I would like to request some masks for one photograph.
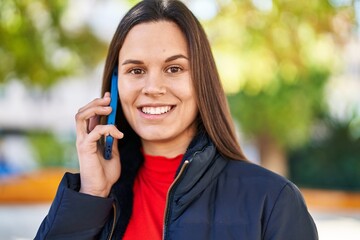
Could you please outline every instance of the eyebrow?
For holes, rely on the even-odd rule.
[[[180,58],[185,58],[183,59],[190,60],[185,55],[181,54],[178,54],[167,58],[165,61],[166,63],[169,62],[173,61]],[[125,60],[122,64],[123,65],[130,64],[134,64],[138,65],[140,64],[144,64],[144,62],[139,60],[129,59]]]
[[[177,55],[172,56],[166,59],[165,62],[170,62],[180,58],[185,58],[183,59],[189,60],[188,57],[185,56],[181,54],[177,54]]]
[[[131,64],[137,64],[135,65],[145,64],[141,61],[137,60],[127,59],[129,60],[125,60],[122,64],[122,65]]]

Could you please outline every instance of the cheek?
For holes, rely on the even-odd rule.
[[[191,105],[189,107],[188,112],[189,110],[189,115],[191,115],[194,121],[195,119],[198,114],[199,110],[196,102],[194,98],[191,102]]]
[[[198,106],[197,101],[195,97],[195,93],[192,89],[185,93],[184,91],[182,97],[179,98],[183,100],[184,107],[186,112],[186,115],[188,115],[192,117],[196,116],[198,113]]]
[[[168,84],[170,91],[180,99],[184,100],[185,101],[191,101],[193,97],[194,99],[195,97],[195,91],[193,86],[192,81],[189,75],[187,75],[183,77],[176,80],[177,81],[172,81]]]
[[[124,107],[128,104],[129,104],[133,103],[138,95],[139,90],[138,90],[136,85],[127,83],[126,82],[125,80],[121,81],[119,80],[118,88],[119,93],[119,97],[121,102]]]
[[[197,102],[195,95],[196,97],[195,91],[192,86],[193,85],[188,84],[184,86],[181,93],[182,93],[182,97],[180,97],[190,104],[197,108],[197,105],[196,100]]]
[[[120,90],[120,87],[119,89],[119,97],[122,109],[126,119],[130,122],[131,122],[131,116],[132,116],[131,112],[132,108],[131,109],[132,103],[134,98],[130,91],[126,91],[124,88]]]
[[[127,120],[130,120],[132,115],[131,111],[133,110],[131,102],[132,101],[128,98],[124,97],[120,97],[121,106],[125,116]]]

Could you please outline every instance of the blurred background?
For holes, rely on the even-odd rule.
[[[321,239],[359,239],[360,231],[360,0],[318,0],[306,1],[284,0],[184,0],[185,4],[190,8],[203,24],[211,43],[242,146],[250,160],[282,175],[287,177],[299,186],[316,221]],[[130,0],[79,0],[75,1],[53,0],[0,0],[0,239],[32,239],[40,223],[46,214],[56,191],[57,185],[65,171],[76,172],[78,167],[75,144],[74,117],[78,109],[99,95],[103,68],[108,45],[120,20],[127,10],[138,1]]]

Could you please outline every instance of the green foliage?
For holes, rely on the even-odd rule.
[[[318,140],[313,139],[304,147],[295,151],[293,151],[289,154],[290,164],[290,174],[292,181],[293,181],[300,186],[314,188],[341,189],[347,190],[360,191],[360,137],[354,139],[351,135],[350,129],[348,124],[342,124],[334,122],[326,121],[323,124],[331,135],[323,139]]]
[[[308,138],[312,120],[326,110],[323,103],[323,90],[329,76],[339,66],[338,47],[341,37],[334,25],[335,20],[341,18],[351,23],[353,16],[352,7],[346,7],[336,8],[327,1],[318,0],[310,1],[297,1],[273,0],[271,8],[262,10],[251,1],[233,1],[221,4],[218,16],[205,24],[214,52],[225,89],[229,96],[229,102],[234,118],[239,121],[243,131],[250,137],[268,136],[282,146],[290,147],[299,146],[305,143]]]
[[[1,0],[0,6],[0,83],[5,82],[13,78],[17,78],[27,83],[41,86],[47,88],[62,77],[77,73],[87,67],[91,67],[104,57],[106,52],[105,44],[100,42],[91,32],[87,26],[80,28],[75,31],[66,30],[66,25],[72,24],[63,19],[67,9],[67,1],[55,0],[50,1],[40,0],[25,1],[21,0]]]
[[[313,83],[311,85],[304,81],[298,81],[294,84],[289,85],[285,84],[279,84],[276,89],[270,92],[263,92],[256,95],[249,95],[242,91],[237,94],[228,97],[233,114],[239,121],[245,134],[249,136],[271,136],[273,140],[282,146],[295,147],[302,145],[308,138],[310,134],[310,128],[314,119],[324,111],[322,101],[323,87],[327,78],[327,73],[316,72],[312,72],[313,75],[305,77]]]
[[[61,141],[58,137],[53,134],[49,132],[33,132],[28,134],[28,138],[32,146],[32,148],[37,158],[37,162],[40,166],[45,167],[61,166],[62,167],[75,167],[76,159],[75,143],[72,141],[67,142],[65,141]]]

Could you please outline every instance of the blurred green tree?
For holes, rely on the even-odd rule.
[[[325,84],[330,74],[339,67],[338,50],[342,43],[346,41],[352,26],[353,16],[353,8],[349,5],[341,5],[338,0],[330,2],[321,0],[305,1],[273,0],[251,1],[228,0],[230,1],[218,1],[219,11],[218,15],[206,23],[206,28],[209,35],[225,89],[229,96],[230,107],[234,117],[239,123],[244,134],[253,139],[259,150],[262,165],[274,171],[286,176],[288,172],[287,159],[286,155],[287,149],[300,146],[308,140],[314,119],[326,111],[323,92]]]
[[[310,139],[309,143],[301,148],[294,151],[290,151],[289,158],[290,172],[291,178],[299,187],[329,189],[338,189],[354,191],[360,192],[360,137],[353,135],[352,124],[359,125],[354,127],[360,129],[360,121],[341,122],[336,120],[326,119],[322,124],[322,126],[329,136]]]
[[[56,0],[49,1],[43,0],[21,1],[23,0],[0,0],[0,83],[4,83],[11,79],[19,79],[29,85],[38,85],[45,89],[63,77],[78,73],[87,68],[93,66],[103,59],[106,53],[106,44],[100,41],[91,31],[88,25],[85,24],[75,30],[69,30],[69,26],[73,24],[64,18],[67,10],[68,1]]]

